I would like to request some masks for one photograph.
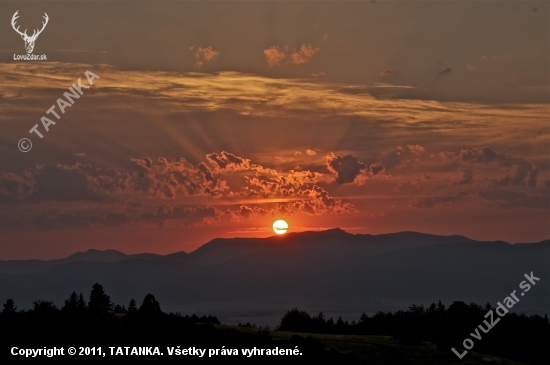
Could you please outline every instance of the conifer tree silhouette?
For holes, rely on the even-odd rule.
[[[15,307],[14,302],[11,298],[10,298],[6,300],[6,301],[3,305],[2,315],[10,315],[16,313],[17,308]]]
[[[138,312],[137,306],[136,305],[136,301],[133,299],[131,299],[129,303],[128,309],[127,310],[127,314],[137,314]]]
[[[77,313],[78,301],[78,296],[74,290],[69,297],[69,298],[65,300],[64,305],[62,309],[62,312],[70,314],[74,314]]]
[[[86,311],[87,310],[87,306],[86,302],[82,293],[80,293],[77,303],[77,311],[81,313]]]
[[[107,313],[112,310],[113,305],[110,300],[110,296],[105,293],[102,286],[98,283],[93,285],[89,300],[88,307],[90,313],[95,314],[103,314]]]
[[[154,295],[150,294],[147,294],[144,299],[142,304],[139,309],[138,313],[141,315],[157,315],[162,313],[159,302],[155,299]]]
[[[37,301],[33,301],[33,308],[32,312],[36,314],[45,316],[49,316],[59,311],[59,310],[52,301],[40,300],[35,300]]]

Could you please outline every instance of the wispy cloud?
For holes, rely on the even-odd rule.
[[[395,76],[399,75],[399,72],[394,70],[388,69],[387,69],[380,72],[380,76]]]
[[[200,68],[206,64],[208,63],[215,62],[218,57],[220,53],[212,48],[211,46],[205,48],[199,47],[195,53],[195,56],[196,60],[194,64],[195,68]]]
[[[286,57],[284,49],[281,49],[277,46],[273,46],[263,51],[264,54],[269,68],[272,68],[276,66],[280,66]]]
[[[197,226],[220,225],[257,219],[270,220],[273,214],[324,219],[325,215],[343,213],[348,217],[365,216],[390,210],[433,212],[441,208],[459,215],[458,206],[473,209],[501,209],[514,206],[537,209],[536,200],[546,201],[545,184],[550,178],[547,165],[548,134],[536,134],[547,129],[548,105],[513,104],[449,103],[426,100],[375,98],[370,93],[375,89],[402,87],[388,84],[370,86],[329,82],[325,79],[298,79],[270,78],[235,72],[221,72],[216,74],[117,70],[106,65],[43,63],[38,71],[33,64],[0,64],[0,96],[4,101],[1,121],[17,142],[16,133],[27,133],[31,125],[22,128],[21,120],[38,119],[46,110],[35,106],[53,104],[52,95],[60,95],[87,69],[108,71],[97,80],[95,93],[90,93],[70,112],[78,116],[78,128],[72,123],[56,125],[44,139],[42,146],[56,151],[51,155],[31,155],[36,159],[20,168],[9,164],[11,157],[5,159],[0,180],[1,213],[12,228],[51,227],[131,226],[140,224]],[[283,143],[286,147],[274,150],[267,144],[261,153],[254,149],[254,141],[241,136],[243,130],[266,133],[265,139]],[[138,124],[128,106],[131,100],[147,118]],[[202,121],[220,115],[224,121],[213,128],[204,123],[191,123],[195,119]],[[138,142],[130,124],[147,131],[147,138]],[[77,134],[100,136],[91,142],[94,148],[84,145],[86,138]],[[244,129],[235,128],[235,123],[244,119],[248,123]],[[395,221],[399,215],[389,213],[384,219]],[[226,118],[232,118],[231,129],[224,129]],[[5,143],[4,155],[10,156],[10,143]],[[217,146],[230,144],[234,140],[233,148],[225,150]],[[304,121],[303,128],[295,128],[295,120]],[[97,160],[104,148],[108,159]],[[105,120],[101,132],[97,127],[97,120]],[[158,139],[173,144],[159,146]],[[370,207],[373,199],[383,205]],[[271,135],[279,132],[282,137],[278,140]],[[15,147],[15,159],[22,157]],[[76,132],[78,142],[72,143]]]
[[[298,51],[291,54],[291,59],[294,64],[298,65],[306,63],[308,63],[311,58],[321,49],[318,47],[313,48],[310,44],[302,44],[302,45]]]
[[[269,68],[271,68],[282,65],[287,58],[291,64],[298,65],[308,63],[309,61],[320,49],[319,47],[313,47],[309,44],[303,43],[299,49],[292,52],[289,51],[289,47],[286,44],[284,47],[278,46],[272,46],[263,51],[265,57]],[[324,71],[317,74],[311,74],[315,77],[324,76]]]

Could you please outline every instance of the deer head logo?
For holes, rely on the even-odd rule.
[[[34,30],[32,36],[27,36],[27,29],[23,32],[19,31],[19,25],[16,29],[16,21],[19,17],[18,15],[18,11],[16,11],[12,18],[11,24],[14,30],[19,34],[20,34],[25,43],[25,47],[28,54],[31,54],[33,51],[37,37],[39,36],[46,26],[48,22],[49,18],[46,12],[43,17],[45,21],[41,23],[43,24],[42,29],[38,30]]]

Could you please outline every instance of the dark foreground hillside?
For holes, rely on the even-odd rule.
[[[146,355],[150,360],[161,363],[222,363],[235,358],[248,363],[280,363],[301,364],[312,361],[322,364],[353,364],[384,365],[393,364],[430,365],[453,364],[468,365],[481,364],[517,365],[530,363],[515,361],[477,352],[470,352],[461,360],[448,350],[443,350],[433,343],[425,341],[415,344],[390,336],[318,334],[298,333],[283,331],[267,331],[243,327],[233,327],[196,322],[192,323],[184,318],[169,316],[162,319],[136,319],[132,321],[116,322],[111,319],[66,322],[62,321],[36,321],[32,323],[20,323],[14,326],[3,327],[3,340],[0,346],[2,363],[58,363],[61,357],[26,359],[9,355],[10,349],[14,346],[21,348],[65,347],[65,353],[70,345],[81,351],[80,347],[101,347],[105,355],[72,356],[80,360],[92,360],[98,363],[112,363],[113,358],[118,361],[135,360],[142,357],[135,356],[127,357],[124,353],[141,346],[151,348],[156,346],[163,355],[157,356]],[[302,355],[293,356],[277,355],[259,355],[248,357],[242,354],[242,349],[280,349],[299,350]],[[188,355],[168,355],[170,347],[184,349],[194,348],[207,350],[203,357]],[[223,349],[238,350],[239,355],[220,354],[209,357],[210,349]],[[114,350],[124,355],[112,355],[110,347],[118,347]],[[66,355],[61,358],[66,360],[70,355]]]
[[[287,363],[302,363],[306,359],[310,361],[320,361],[324,359],[333,363],[357,363],[353,356],[326,349],[319,341],[301,336],[290,336],[289,338],[276,340],[268,336],[267,332],[247,333],[234,330],[217,328],[213,325],[198,318],[188,318],[171,315],[145,317],[137,315],[119,320],[113,316],[109,317],[93,317],[76,319],[62,318],[28,318],[10,323],[2,321],[3,342],[0,346],[1,358],[6,360],[11,364],[25,359],[24,355],[14,356],[10,355],[13,348],[23,349],[64,348],[64,356],[55,356],[48,360],[57,362],[70,356],[68,352],[69,347],[75,347],[77,354],[71,356],[79,360],[90,359],[101,362],[112,361],[113,355],[120,361],[136,359],[136,355],[145,356],[156,362],[169,363],[203,363],[220,362],[237,357],[241,360],[247,360],[251,363],[257,363],[259,358],[266,358],[259,355],[248,357],[243,354],[243,350],[258,349],[277,351],[278,355],[271,355]],[[181,355],[181,350],[191,349],[198,352]],[[41,356],[34,363],[41,363],[49,358]],[[209,353],[217,349],[217,354]]]
[[[470,352],[464,358],[459,359],[451,352],[440,349],[433,343],[424,341],[416,345],[412,345],[391,336],[353,335],[302,334],[319,342],[327,349],[352,356],[356,364],[375,365],[440,365],[445,364],[468,365],[480,364],[513,365],[528,364],[478,352]],[[275,339],[288,339],[297,334],[295,332],[273,331],[269,335]]]
[[[24,361],[58,361],[63,357],[92,358],[100,362],[116,356],[122,360],[129,356],[148,356],[163,362],[210,363],[218,363],[237,357],[241,360],[256,363],[274,359],[278,362],[302,364],[306,361],[343,364],[477,364],[489,362],[493,364],[547,364],[550,359],[546,346],[550,341],[550,323],[547,316],[507,314],[500,315],[498,308],[455,302],[447,308],[440,302],[427,307],[412,305],[407,311],[379,312],[372,316],[364,314],[356,321],[326,319],[322,313],[313,316],[297,309],[287,311],[276,329],[258,328],[254,325],[223,326],[215,316],[185,316],[163,312],[159,303],[152,294],[146,295],[139,308],[133,299],[127,307],[113,304],[101,285],[96,283],[87,300],[73,292],[60,310],[53,302],[41,300],[33,301],[33,310],[19,311],[11,299],[4,303],[0,318],[1,333],[0,356],[10,363]],[[464,353],[464,339],[478,337],[461,360],[451,349],[455,347],[458,353]],[[492,312],[496,312],[495,318],[500,320],[489,329],[484,319]]]

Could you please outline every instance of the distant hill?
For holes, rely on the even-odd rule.
[[[187,253],[182,251],[166,255],[162,255],[147,253],[128,255],[116,250],[99,250],[91,249],[84,252],[78,252],[66,258],[45,261],[39,260],[0,260],[0,273],[13,274],[39,273],[58,265],[75,261],[98,262],[113,262],[131,259],[183,261],[206,265],[212,265],[219,264],[238,256],[261,252],[272,251],[332,258],[353,255],[358,255],[366,257],[407,247],[417,247],[439,243],[464,242],[477,242],[462,236],[441,236],[412,232],[405,232],[377,235],[350,234],[340,229],[336,228],[324,231],[291,233],[280,236],[274,236],[266,238],[234,238],[226,239],[220,238],[212,240],[191,253]]]
[[[352,255],[358,255],[366,257],[403,248],[409,248],[442,243],[462,242],[471,243],[475,241],[462,236],[441,236],[412,232],[403,232],[390,234],[374,235],[360,234],[354,235],[337,228],[318,232],[309,232],[289,233],[284,235],[265,238],[247,238],[215,239],[200,247],[188,255],[193,262],[209,265],[218,264],[238,256],[269,251],[293,254],[297,254],[330,258],[339,258]]]
[[[157,254],[147,253],[128,255],[116,250],[111,249],[102,251],[100,250],[90,249],[84,252],[78,252],[63,259],[45,260],[0,260],[0,274],[9,274],[13,275],[24,274],[39,273],[56,266],[71,262],[114,262],[131,259],[154,260],[180,260],[189,254],[181,252],[163,256]]]
[[[114,301],[126,305],[131,297],[138,300],[150,292],[171,308],[184,311],[190,308],[214,312],[221,310],[244,312],[252,310],[278,313],[301,303],[313,303],[314,307],[341,313],[382,309],[378,303],[415,303],[442,300],[459,300],[495,304],[518,288],[524,274],[532,272],[542,280],[513,308],[531,313],[550,313],[550,285],[544,281],[550,280],[550,240],[537,243],[512,245],[505,242],[478,242],[462,236],[440,236],[411,232],[376,235],[352,235],[338,228],[326,231],[294,233],[266,238],[214,239],[191,253],[180,252],[168,255],[143,254],[129,255],[113,250],[79,252],[64,259],[45,261],[38,260],[0,261],[0,302],[12,297],[20,308],[29,307],[32,300],[41,299],[53,300],[60,306],[73,289],[87,294],[94,282],[100,282]]]

